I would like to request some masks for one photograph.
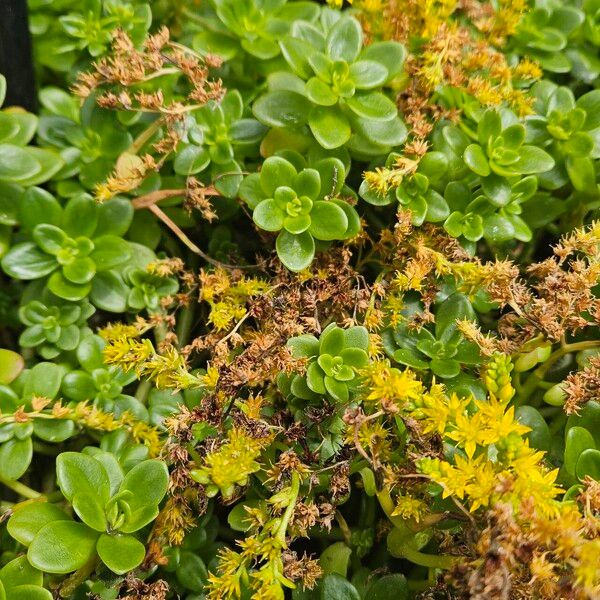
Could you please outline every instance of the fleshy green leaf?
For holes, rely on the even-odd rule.
[[[378,92],[369,92],[365,93],[357,93],[352,97],[347,99],[346,103],[351,110],[357,115],[365,119],[380,121],[388,121],[394,118],[397,114],[397,109],[395,104],[383,94]]]
[[[477,144],[470,144],[465,150],[463,157],[465,162],[470,169],[480,176],[485,177],[490,174],[490,169],[488,161],[481,147]]]
[[[256,100],[252,107],[253,113],[258,120],[266,125],[273,127],[296,127],[306,123],[309,115],[310,104],[303,95],[295,92],[282,90],[276,90],[263,95]]]
[[[315,244],[313,238],[307,231],[300,234],[292,234],[284,230],[280,232],[277,238],[276,243],[277,254],[284,265],[290,270],[296,272],[300,271],[308,267],[314,258],[315,248]]]
[[[10,600],[52,600],[53,597],[51,592],[39,586],[26,584],[15,587],[10,590]]]
[[[409,597],[409,590],[406,577],[399,573],[394,573],[377,579],[368,589],[365,597],[371,600],[407,600]]]
[[[87,563],[94,554],[99,534],[83,524],[64,520],[59,520],[47,524],[39,530],[29,548],[27,555],[29,561],[35,568],[48,573],[64,574],[77,570]]]
[[[266,231],[276,232],[282,229],[284,221],[284,214],[273,199],[265,199],[257,205],[253,212],[253,220],[260,228]]]
[[[28,400],[35,396],[53,399],[57,396],[65,370],[64,366],[48,362],[40,362],[27,372],[27,378],[24,384],[22,394],[23,398]]]
[[[585,477],[589,477],[597,481],[600,480],[600,451],[595,449],[587,449],[582,452],[577,462],[576,469],[576,475],[579,480],[583,480]]]
[[[308,358],[314,356],[318,353],[319,346],[319,342],[316,337],[312,335],[306,334],[294,337],[288,340],[286,346],[291,348],[293,357],[296,358]]]
[[[24,368],[24,360],[21,355],[11,350],[0,348],[0,385],[7,385],[15,379]]]
[[[594,438],[588,430],[582,427],[576,426],[570,428],[566,433],[565,439],[564,464],[565,469],[570,475],[575,476],[577,462],[582,452],[588,449],[596,449]]]
[[[392,41],[382,41],[380,42],[375,42],[367,46],[362,52],[360,56],[360,60],[367,60],[379,63],[386,67],[388,71],[388,81],[402,72],[404,60],[406,53],[404,48],[400,43]]]
[[[31,462],[33,452],[31,436],[24,439],[11,439],[0,446],[0,476],[8,480],[17,480],[25,473]]]
[[[64,210],[63,223],[63,228],[66,234],[72,237],[92,237],[97,225],[98,214],[97,210],[98,206],[93,198],[87,194],[82,194],[69,200]]]
[[[312,109],[308,120],[309,126],[313,134],[320,145],[327,149],[332,149],[340,147],[350,139],[351,133],[351,129],[350,124],[345,116],[335,107],[327,107],[317,106]]]
[[[319,354],[327,354],[331,356],[335,356],[339,355],[346,345],[345,335],[345,331],[337,326],[331,325],[322,332],[320,339]]]
[[[4,271],[10,276],[16,279],[28,280],[40,278],[52,272],[58,265],[54,256],[52,256],[42,251],[33,242],[24,242],[13,246],[3,258],[1,263]]]
[[[326,576],[321,584],[321,600],[360,600],[360,597],[355,587],[343,577],[337,574],[331,574]]]
[[[354,18],[346,17],[341,17],[330,31],[326,42],[327,52],[330,58],[334,60],[343,60],[349,62],[353,62],[357,58],[362,46],[362,30],[360,24]]]
[[[350,65],[350,74],[357,89],[369,89],[377,87],[383,84],[388,79],[389,75],[387,68],[379,62],[371,60],[360,60]]]
[[[65,300],[76,301],[82,300],[84,298],[90,293],[91,286],[89,282],[80,284],[67,280],[61,271],[57,271],[52,274],[47,283],[47,286],[50,291],[57,296]]]
[[[110,312],[119,313],[125,312],[127,305],[127,299],[130,291],[121,278],[115,271],[104,271],[96,275],[93,280],[89,293],[91,301],[99,308]]]
[[[577,107],[583,109],[586,113],[586,117],[583,129],[587,131],[600,127],[600,90],[593,90],[579,97],[576,102]]]
[[[18,507],[11,516],[7,524],[7,528],[10,535],[19,542],[25,546],[29,546],[40,529],[50,522],[61,520],[70,520],[70,517],[61,509],[55,505],[45,502],[38,502]]]
[[[289,186],[295,180],[297,173],[295,168],[290,162],[279,156],[271,156],[264,161],[260,173],[260,183],[263,190],[267,197],[272,197],[276,189],[281,186]]]
[[[528,174],[542,173],[551,170],[555,163],[554,159],[545,151],[535,146],[522,146],[519,150],[519,159],[511,166],[518,173],[527,175]]]
[[[56,475],[58,485],[63,495],[71,502],[76,494],[85,494],[89,496],[96,496],[102,504],[106,503],[110,496],[110,486],[108,476],[103,466],[93,458],[84,454],[76,452],[62,452],[56,460]]]
[[[319,171],[311,168],[302,170],[296,177],[292,183],[292,187],[296,192],[298,196],[305,196],[314,200],[317,198],[321,190],[321,183]]]
[[[95,262],[98,272],[106,271],[120,265],[129,260],[131,256],[131,249],[127,241],[119,237],[112,235],[105,235],[94,239],[94,249],[89,257]]]
[[[129,501],[129,505],[133,512],[138,509],[148,506],[156,506],[160,503],[167,491],[168,485],[168,471],[164,462],[157,460],[145,460],[137,465],[126,474],[120,487],[120,492],[127,490],[131,491],[134,495],[134,499]]]
[[[310,78],[312,74],[312,70],[308,61],[308,58],[314,50],[311,44],[302,39],[287,36],[279,42],[283,57],[289,65],[294,73],[304,79]]]
[[[306,382],[309,388],[314,392],[320,395],[322,395],[326,393],[324,382],[324,376],[323,371],[317,362],[312,362],[307,369],[306,378]]]
[[[266,198],[266,194],[262,188],[260,180],[260,173],[254,173],[244,178],[239,189],[239,197],[246,202],[251,209],[254,209],[260,202]]]
[[[361,368],[365,367],[368,362],[368,357],[367,353],[363,350],[359,348],[345,348],[340,354],[341,357],[346,365],[357,368]]]
[[[33,587],[43,585],[43,576],[42,572],[32,567],[28,562],[26,556],[22,555],[10,561],[0,569],[0,580],[4,587],[10,598],[14,597],[12,593],[17,586],[30,585]]]
[[[123,574],[138,566],[143,561],[145,554],[145,548],[143,544],[132,536],[119,534],[113,535],[102,534],[98,540],[97,545],[97,552],[101,559],[108,567],[112,571],[118,574]]]
[[[204,562],[195,552],[182,551],[179,566],[177,567],[176,574],[178,581],[187,589],[199,594],[204,591],[208,578],[208,571]]]
[[[337,204],[326,201],[318,201],[314,203],[311,213],[311,222],[309,230],[311,235],[320,240],[329,240],[344,239],[345,233],[348,226],[348,220],[345,213]]]
[[[327,547],[321,554],[319,559],[319,563],[323,571],[326,576],[324,581],[335,575],[337,577],[342,578],[346,578],[350,557],[353,551],[343,542],[335,542]],[[332,596],[329,600],[337,600],[336,596]]]

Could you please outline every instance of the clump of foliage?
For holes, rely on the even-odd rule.
[[[600,74],[598,1],[423,2],[419,0],[307,0],[29,1],[40,109],[38,116],[10,106],[0,110],[0,599],[15,600],[202,600],[396,600],[450,598],[590,599],[600,596],[600,219]],[[0,101],[7,84],[0,75]]]

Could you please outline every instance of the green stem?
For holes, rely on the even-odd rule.
[[[179,315],[176,333],[180,348],[186,345],[189,339],[195,313],[195,307],[196,303],[194,301],[190,301],[188,305],[183,308]]]
[[[59,594],[61,598],[70,598],[76,589],[87,580],[89,576],[95,569],[98,562],[98,555],[94,553],[90,559],[79,569],[66,579],[60,588]]]
[[[437,555],[427,554],[411,548],[407,544],[402,550],[402,557],[415,564],[430,568],[444,569],[446,570],[450,569],[460,561],[460,557],[448,555]]]
[[[521,389],[519,395],[519,402],[515,402],[516,405],[526,402],[543,380],[550,367],[565,355],[572,353],[595,348],[600,347],[600,340],[577,342],[570,344],[566,344],[552,353],[548,359],[532,372]]]
[[[336,512],[336,519],[339,525],[344,538],[345,543],[350,546],[351,535],[351,531],[346,521],[338,509]]]
[[[152,137],[158,130],[163,124],[163,120],[159,117],[154,121],[136,138],[132,144],[127,150],[128,153],[133,154],[137,154],[141,149]]]
[[[186,445],[186,448],[189,454],[192,458],[195,463],[199,468],[203,461],[191,442]]]
[[[58,455],[61,451],[60,449],[38,441],[33,441],[33,449],[36,453],[43,454],[47,456],[51,456],[54,457]]]
[[[152,385],[150,380],[144,379],[138,384],[135,394],[135,398],[143,404],[145,404],[149,393],[151,389]]]
[[[42,498],[43,495],[22,483],[18,481],[9,480],[3,477],[0,477],[0,484],[4,485],[18,494],[22,497],[29,499],[35,499]]]
[[[300,477],[295,471],[292,475],[290,489],[290,501],[282,517],[281,523],[277,531],[276,537],[282,544],[285,548],[285,541],[288,525],[291,518],[298,498],[300,487]]]
[[[427,580],[421,580],[407,579],[407,583],[408,587],[411,591],[420,592],[424,591],[432,587],[430,582]]]

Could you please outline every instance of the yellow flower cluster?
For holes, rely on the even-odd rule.
[[[246,277],[233,281],[229,273],[223,269],[217,269],[210,272],[201,271],[200,278],[201,285],[200,294],[200,300],[205,301],[210,305],[210,313],[208,321],[218,331],[223,331],[244,317],[247,313],[246,304],[250,298],[266,293],[270,287],[267,282],[253,277]]]
[[[402,371],[396,368],[391,367],[388,360],[380,360],[372,362],[360,372],[362,379],[363,400],[368,405],[391,412],[398,412],[408,401],[416,401],[423,395],[423,385],[409,368]]]
[[[297,472],[293,472],[290,483],[269,500],[269,504],[278,504],[284,512],[280,517],[272,511],[261,511],[260,517],[256,518],[246,538],[238,542],[240,553],[226,547],[219,554],[218,573],[209,573],[208,600],[240,600],[249,590],[253,600],[284,600],[285,596],[284,588],[296,588],[294,582],[286,576],[282,553],[287,547],[286,534],[299,495],[301,479]],[[311,589],[314,584],[313,576],[321,575],[317,563],[311,565],[310,569],[301,576],[305,587]],[[249,509],[249,515],[258,511]]]
[[[407,495],[399,495],[395,500],[395,507],[391,515],[393,517],[398,516],[406,520],[413,520],[418,524],[422,519],[429,511],[428,506],[423,500]]]
[[[57,418],[69,419],[83,427],[108,432],[124,429],[130,434],[133,440],[146,446],[152,458],[159,456],[164,446],[164,440],[157,428],[137,419],[134,415],[127,411],[118,417],[99,409],[88,402],[84,401],[68,407],[64,407],[57,403],[52,407],[52,415]]]
[[[100,331],[100,335],[108,342],[103,351],[105,364],[118,366],[125,372],[134,371],[138,378],[146,377],[155,383],[159,389],[170,389],[177,390],[193,388],[206,388],[207,377],[190,373],[184,356],[173,347],[167,347],[161,355],[155,350],[151,340],[137,338],[140,334],[139,330],[134,328],[125,330],[118,328],[107,328]]]
[[[417,169],[419,162],[420,161],[400,155],[390,167],[378,167],[371,171],[367,171],[363,173],[363,178],[369,185],[369,187],[382,197],[386,195],[390,189],[399,187],[402,183],[404,178],[414,173]]]
[[[490,506],[498,502],[509,502],[516,507],[525,499],[533,499],[541,514],[554,515],[558,509],[556,497],[562,490],[555,485],[558,469],[550,471],[543,465],[544,453],[531,448],[523,435],[531,430],[515,419],[514,407],[509,407],[508,403],[514,394],[510,381],[511,362],[504,355],[494,355],[484,377],[489,396],[486,400],[474,400],[470,398],[459,398],[455,393],[447,398],[442,386],[436,385],[418,398],[410,415],[422,423],[425,432],[438,434],[454,444],[465,453],[455,453],[454,464],[445,460],[425,458],[418,462],[419,471],[443,487],[443,497],[453,496],[459,500],[468,499],[470,511]]]
[[[515,33],[518,23],[527,7],[526,0],[500,0],[496,3],[462,3],[455,0],[380,0],[376,2],[354,2],[354,7],[369,36],[401,41],[411,47],[418,45],[420,52],[410,58],[409,68],[415,76],[412,81],[424,96],[416,104],[433,94],[440,85],[449,85],[463,90],[485,106],[509,105],[521,115],[532,113],[532,100],[525,89],[541,77],[542,72],[538,65],[530,60],[510,66],[501,50],[507,38]],[[384,168],[380,173],[373,172],[373,177],[382,182],[381,176],[390,176]],[[431,102],[431,109],[436,112],[435,102]],[[374,4],[379,5],[377,10],[371,10]],[[382,186],[374,189],[386,189]]]
[[[272,440],[272,436],[260,438],[253,438],[241,429],[234,427],[228,431],[226,442],[213,452],[211,452],[203,459],[203,463],[189,473],[194,480],[206,486],[205,490],[208,497],[213,497],[220,492],[224,499],[228,499],[233,496],[236,486],[247,486],[250,475],[260,470],[261,466],[257,459],[260,455],[262,450],[268,446]]]

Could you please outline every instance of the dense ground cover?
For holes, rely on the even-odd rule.
[[[366,0],[319,2],[286,0],[28,0],[40,105],[35,115],[13,106],[0,110],[0,600],[280,599],[377,600],[420,598],[591,599],[600,597],[600,220],[600,89],[600,2],[596,0],[497,0]],[[0,75],[0,106],[7,87]]]

